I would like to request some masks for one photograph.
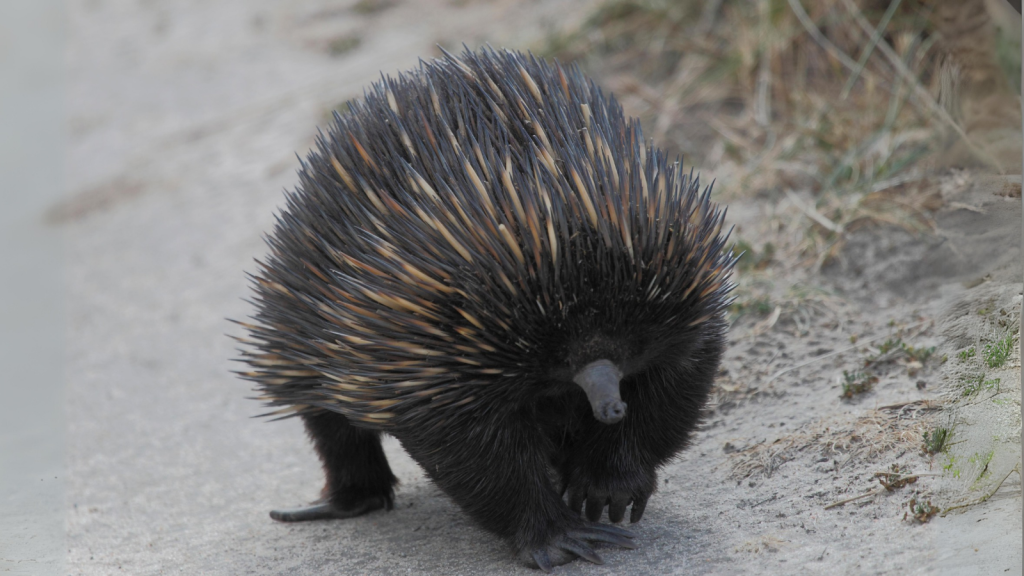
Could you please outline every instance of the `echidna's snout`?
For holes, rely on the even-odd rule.
[[[605,424],[613,424],[619,422],[625,417],[627,405],[621,399],[619,386],[622,377],[622,373],[615,364],[608,360],[601,360],[592,362],[581,369],[572,380],[584,390],[592,407],[594,417],[599,421]]]
[[[618,422],[625,417],[626,409],[626,404],[621,399],[615,398],[609,398],[604,401],[599,408],[595,406],[594,411],[595,418],[601,422],[607,424],[613,424]]]

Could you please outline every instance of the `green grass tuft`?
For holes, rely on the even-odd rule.
[[[926,431],[923,433],[924,445],[924,451],[929,454],[936,454],[944,451],[947,441],[951,434],[949,429],[943,427],[939,427],[930,432]]]
[[[855,396],[869,392],[878,381],[876,376],[869,375],[863,372],[849,372],[844,369],[843,374],[844,380],[842,384],[842,391],[841,398],[849,400]]]
[[[969,348],[961,351],[956,355],[961,362],[965,362],[970,359],[976,357],[976,350],[973,346]]]
[[[739,300],[730,305],[730,312],[735,320],[749,313],[753,313],[759,315],[766,315],[770,313],[774,310],[774,305],[769,295],[761,295],[756,297]]]
[[[993,344],[987,344],[983,350],[983,354],[986,365],[990,368],[1001,368],[1013,351],[1014,337],[1011,333]]]
[[[901,347],[904,352],[910,359],[918,361],[922,363],[926,362],[932,355],[935,351],[937,347],[918,347],[916,348],[902,343]]]
[[[772,261],[775,255],[775,246],[770,242],[766,243],[759,252],[748,242],[744,240],[738,240],[733,248],[733,255],[740,255],[736,266],[739,271],[761,270],[767,267]]]
[[[336,38],[330,41],[327,46],[328,53],[332,56],[336,57],[341,56],[356,49],[361,45],[362,39],[359,35],[345,35]]]
[[[972,396],[982,390],[990,390],[995,389],[998,394],[1000,387],[1001,379],[997,378],[986,380],[985,378],[986,374],[983,373],[975,376],[971,376],[966,379],[962,394],[965,397]]]

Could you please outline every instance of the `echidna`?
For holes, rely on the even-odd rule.
[[[579,557],[599,563],[595,542],[635,548],[631,532],[598,522],[606,505],[610,522],[619,523],[631,504],[630,522],[638,521],[656,487],[656,470],[684,448],[699,418],[723,352],[733,259],[722,230],[724,214],[699,187],[699,180],[645,142],[639,124],[577,70],[514,52],[488,49],[421,63],[417,70],[378,82],[316,141],[268,241],[270,253],[254,279],[256,309],[243,357],[262,397],[281,416],[302,416],[327,476],[322,499],[307,508],[270,513],[281,521],[346,518],[391,506],[396,483],[378,439],[381,431],[395,436],[438,486],[483,527],[511,541],[525,562],[547,569]]]

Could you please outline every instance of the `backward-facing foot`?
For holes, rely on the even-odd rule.
[[[380,486],[357,488],[349,486],[332,491],[329,486],[325,486],[319,499],[313,502],[309,506],[291,509],[273,510],[269,513],[272,519],[284,522],[297,522],[304,521],[354,518],[382,508],[390,511],[393,507],[394,490],[391,484],[385,484]]]
[[[624,529],[608,525],[580,521],[578,526],[564,530],[555,530],[542,542],[523,548],[519,554],[521,560],[529,566],[549,572],[553,567],[569,563],[578,557],[596,564],[604,564],[603,558],[594,550],[594,544],[609,544],[633,550],[639,546],[634,541],[634,534]]]
[[[391,471],[381,445],[378,432],[356,428],[341,414],[326,410],[302,415],[304,422],[324,467],[326,482],[319,499],[307,506],[292,509],[272,510],[269,515],[275,520],[286,522],[352,518],[383,508],[390,511],[393,507],[394,489],[398,481]]]
[[[366,498],[344,509],[333,504],[326,499],[320,499],[305,507],[289,509],[274,510],[270,511],[270,517],[275,520],[285,522],[293,522],[334,519],[345,519],[360,516],[379,509],[385,508],[390,510],[392,506],[389,498],[378,496]]]

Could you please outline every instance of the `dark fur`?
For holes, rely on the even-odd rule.
[[[723,349],[732,259],[725,247],[722,216],[693,178],[645,143],[638,125],[575,69],[567,71],[519,54],[486,50],[421,65],[420,71],[380,82],[336,124],[302,166],[301,183],[268,240],[272,254],[254,279],[257,310],[243,354],[265,400],[285,416],[301,415],[325,466],[325,497],[339,517],[391,505],[395,481],[379,444],[380,429],[394,435],[434,481],[481,526],[510,540],[526,559],[545,567],[579,556],[596,559],[588,542],[630,543],[622,533],[594,526],[606,504],[615,522],[632,503],[631,521],[638,520],[656,486],[656,470],[686,447],[707,398]],[[621,423],[598,423],[573,374],[599,358],[613,362],[622,371],[621,394],[629,409]],[[585,500],[588,521],[579,516]]]

